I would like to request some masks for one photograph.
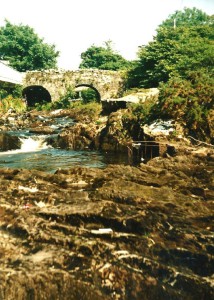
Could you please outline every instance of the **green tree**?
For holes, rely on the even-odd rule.
[[[202,25],[207,22],[209,22],[210,17],[207,14],[200,10],[194,7],[195,8],[186,8],[182,11],[177,11],[173,14],[171,15],[164,21],[162,23],[159,27],[162,28],[169,28],[173,27],[174,28],[184,26],[195,26]]]
[[[180,12],[179,11],[172,15],[165,21],[161,24],[157,30],[157,34],[153,41],[146,46],[140,47],[138,55],[139,58],[134,67],[128,74],[130,87],[138,86],[147,87],[154,87],[158,86],[160,82],[166,82],[174,76],[179,76],[183,78],[187,78],[189,70],[197,70],[202,69],[206,72],[212,72],[214,61],[214,53],[213,49],[214,45],[214,26],[213,17],[207,15],[201,11],[195,8],[191,9],[186,9]]]
[[[10,65],[14,68],[19,71],[34,70],[39,70],[43,69],[56,68],[57,59],[59,52],[55,50],[55,45],[51,45],[44,43],[43,39],[39,38],[32,28],[28,26],[21,25],[15,25],[11,24],[7,19],[5,22],[5,26],[0,27],[0,59],[9,61]]]
[[[128,68],[130,66],[130,62],[128,61],[119,54],[115,52],[112,48],[112,42],[110,41],[106,41],[104,47],[100,47],[93,45],[90,47],[84,52],[81,55],[82,62],[80,64],[79,68],[93,68],[107,70],[119,70]]]

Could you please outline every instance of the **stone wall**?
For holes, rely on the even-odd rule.
[[[75,87],[83,85],[89,86],[95,89],[99,92],[101,100],[112,98],[116,98],[121,96],[124,86],[124,82],[121,72],[104,70],[92,69],[82,69],[74,71],[56,70],[34,71],[27,72],[24,78],[23,82],[24,88],[31,86],[42,86],[50,93],[52,102],[58,100],[60,96],[65,95],[68,88],[71,87]]]

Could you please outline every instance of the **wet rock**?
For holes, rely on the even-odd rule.
[[[67,149],[82,150],[88,148],[92,148],[94,147],[94,143],[96,132],[96,128],[93,124],[90,126],[86,124],[76,124],[70,128],[63,131],[63,132],[59,134],[58,138],[55,142],[55,146],[63,149]]]
[[[83,168],[77,167],[56,171],[55,175],[33,170],[20,170],[0,169],[0,185],[8,188],[0,190],[0,262],[1,272],[0,299],[21,299],[119,299],[123,300],[154,299],[212,299],[214,295],[212,281],[213,277],[213,200],[211,196],[214,189],[213,162],[211,153],[201,158],[191,154],[165,158],[159,157],[137,167],[120,165],[111,165],[104,169]]]
[[[29,131],[30,133],[43,134],[54,134],[56,131],[52,128],[48,126],[42,126],[40,127],[30,128]]]
[[[128,149],[128,145],[130,144],[131,138],[129,134],[128,134],[123,126],[122,118],[123,114],[123,109],[118,111],[110,114],[107,121],[106,125],[98,134],[95,142],[96,148],[101,149],[105,151],[122,152],[123,152],[127,153]]]
[[[9,135],[9,134],[4,132],[0,132],[0,151],[7,151],[9,150],[20,149],[21,145],[21,143],[18,137]]]

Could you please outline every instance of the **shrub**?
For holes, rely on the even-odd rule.
[[[82,101],[84,104],[92,102],[98,102],[100,101],[99,96],[99,94],[94,90],[90,88],[87,89],[82,91],[81,94]]]
[[[63,100],[59,100],[54,102],[48,102],[48,103],[45,101],[38,103],[35,104],[35,106],[36,110],[40,111],[44,110],[45,111],[49,111],[57,109],[65,109],[70,107],[70,103],[69,100],[65,99],[61,99]]]
[[[144,124],[150,121],[151,117],[151,112],[156,102],[156,100],[152,98],[150,98],[144,102],[140,103],[131,103],[128,105],[128,109],[124,115],[123,114],[123,119],[124,125],[126,122],[130,123],[130,121],[138,122],[140,124]]]
[[[0,112],[6,113],[9,109],[12,109],[16,111],[17,112],[22,112],[26,110],[26,106],[22,99],[18,98],[12,98],[14,97],[10,95],[0,101]]]
[[[174,119],[179,122],[183,124],[186,129],[188,134],[191,134],[196,137],[205,138],[206,134],[209,134],[209,130],[208,126],[207,117],[209,112],[214,106],[214,101],[213,97],[214,91],[214,81],[213,77],[208,76],[205,72],[190,72],[187,79],[175,78],[170,79],[167,83],[160,84],[160,88],[159,101],[157,105],[153,107],[152,112],[153,117],[154,115],[165,119]]]
[[[90,122],[94,121],[98,119],[102,109],[102,107],[100,103],[92,102],[85,104],[81,102],[74,102],[72,103],[71,104],[71,110],[74,117],[77,121],[81,121]]]

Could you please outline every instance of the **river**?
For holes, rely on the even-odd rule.
[[[58,169],[68,168],[74,166],[79,166],[100,168],[104,168],[109,164],[122,163],[126,164],[128,163],[126,155],[117,155],[100,151],[84,150],[80,151],[60,149],[54,148],[49,145],[47,141],[50,135],[41,135],[30,133],[28,128],[23,130],[13,131],[6,132],[13,136],[18,136],[21,142],[21,148],[19,149],[2,152],[0,152],[0,167],[31,169],[35,169],[46,172],[53,173]],[[64,127],[72,124],[73,120],[65,118],[57,118],[57,124],[53,125],[55,130],[59,133]],[[56,133],[54,137],[58,137]],[[53,139],[54,135],[52,135]]]

